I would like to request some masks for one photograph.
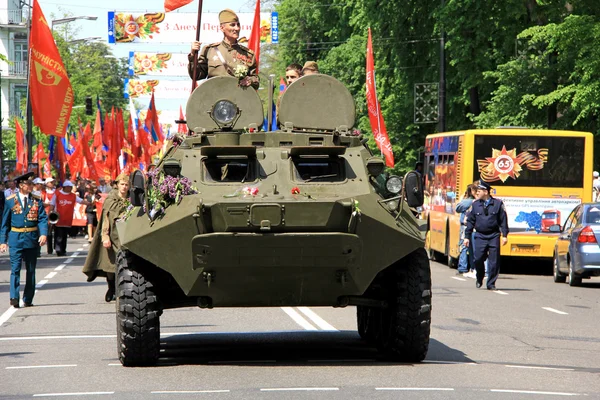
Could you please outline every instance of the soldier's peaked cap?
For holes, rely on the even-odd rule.
[[[491,188],[490,184],[482,180],[479,180],[479,182],[477,186],[478,189],[481,189],[489,191],[491,190]]]
[[[239,22],[239,19],[237,15],[233,10],[229,9],[224,9],[226,10],[222,10],[219,14],[219,21],[221,24],[226,23],[235,22]]]
[[[15,178],[14,177],[14,181],[17,185],[18,184],[21,182],[31,181],[35,174],[33,173],[35,172],[29,172],[27,173],[22,175]]]

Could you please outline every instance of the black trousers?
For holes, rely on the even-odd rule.
[[[500,233],[488,235],[483,235],[476,232],[473,234],[474,242],[474,261],[476,269],[476,276],[477,282],[482,282],[485,274],[485,261],[488,260],[488,270],[487,287],[490,288],[494,286],[498,277],[500,269]]]
[[[55,226],[55,244],[54,248],[57,254],[62,254],[66,253],[67,241],[71,227],[59,227]]]
[[[53,224],[49,224],[48,226],[47,243],[47,253],[52,255],[54,246],[53,240],[54,238],[53,232],[54,234],[54,226]]]

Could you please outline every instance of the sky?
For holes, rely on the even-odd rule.
[[[164,12],[164,0],[103,0],[99,1],[81,0],[38,0],[42,10],[49,23],[53,19],[63,18],[66,12],[76,16],[97,16],[98,20],[78,20],[70,23],[70,27],[79,29],[78,35],[73,39],[96,37],[102,37],[102,41],[106,43],[108,36],[108,11],[127,12]],[[182,44],[151,45],[145,44],[109,44],[115,57],[128,57],[130,51],[151,52],[189,52],[191,42],[195,39],[195,35],[192,31],[189,38],[182,38]],[[203,12],[218,12],[226,7],[238,12],[253,12],[253,1],[245,0],[203,0]],[[165,110],[178,110],[181,102],[185,110],[185,100],[163,100],[157,99],[157,108]],[[197,13],[199,0],[195,0],[191,3],[174,12]]]

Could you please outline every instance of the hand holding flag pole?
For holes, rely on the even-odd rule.
[[[193,54],[193,66],[192,85],[191,92],[193,92],[196,87],[197,79],[197,66],[198,50],[194,50],[192,54]],[[197,19],[197,24],[195,41],[199,43],[200,37],[201,21],[203,0],[199,0]]]

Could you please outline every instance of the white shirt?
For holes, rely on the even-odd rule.
[[[18,193],[18,188],[12,189],[9,188],[4,191],[5,197],[6,198],[7,198],[13,194]]]
[[[19,192],[18,195],[20,199],[21,203],[21,204],[25,205],[25,200],[26,198],[29,203],[29,195],[24,195],[24,194]]]
[[[77,204],[81,204],[83,201],[76,193],[72,192],[70,193],[74,193],[76,197],[76,202]],[[50,204],[55,207],[56,207],[56,202],[57,196],[55,195],[52,199]],[[65,192],[61,189],[60,192],[61,193],[65,195],[70,194]]]

